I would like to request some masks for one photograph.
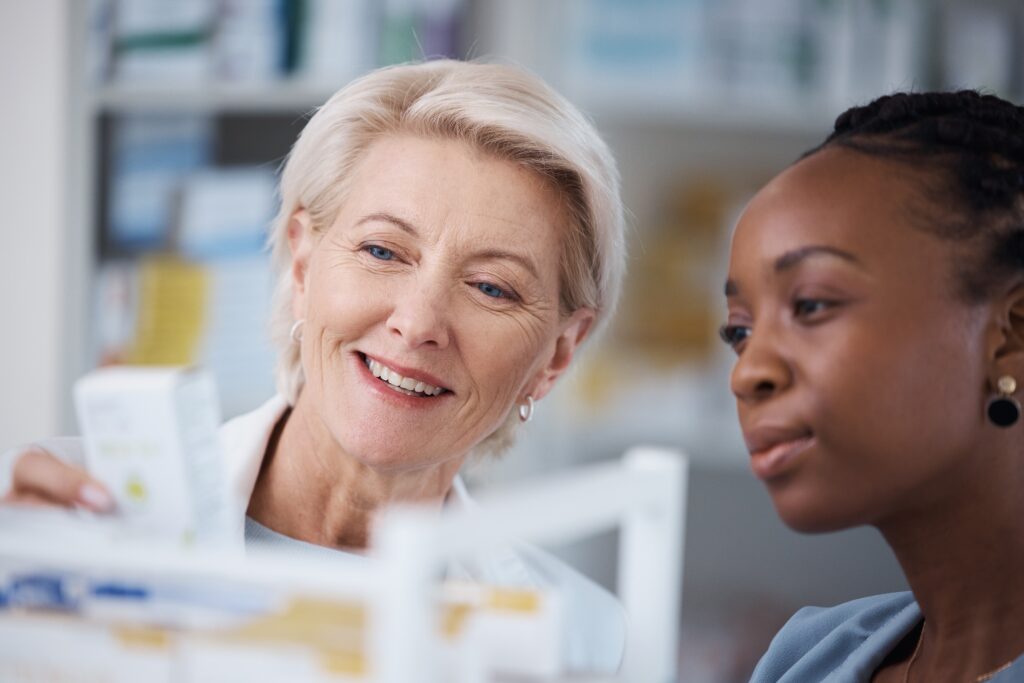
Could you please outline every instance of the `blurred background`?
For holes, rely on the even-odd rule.
[[[826,604],[905,586],[894,561],[871,529],[809,538],[785,530],[748,468],[726,379],[733,357],[715,337],[725,309],[721,292],[730,227],[754,190],[825,136],[838,112],[895,89],[976,87],[1018,100],[1024,91],[1024,10],[1016,0],[266,0],[6,0],[0,3],[0,213],[5,223],[0,230],[0,449],[44,435],[76,432],[69,387],[87,369],[109,363],[201,363],[218,378],[225,418],[258,406],[274,391],[266,326],[271,279],[263,242],[275,205],[275,173],[312,110],[353,77],[379,65],[439,56],[476,57],[519,64],[541,75],[593,117],[619,160],[630,219],[630,273],[619,317],[562,388],[538,406],[538,416],[511,454],[472,466],[466,476],[479,488],[578,463],[613,458],[638,441],[684,448],[693,459],[686,531],[681,681],[743,681],[774,632],[801,604]],[[558,552],[607,585],[613,585],[615,538],[608,535]]]

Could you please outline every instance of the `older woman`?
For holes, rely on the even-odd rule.
[[[571,362],[580,344],[602,324],[616,303],[624,265],[623,216],[614,161],[593,127],[574,107],[535,78],[505,66],[441,61],[376,70],[339,91],[312,117],[293,149],[281,177],[281,209],[269,237],[278,278],[272,323],[280,349],[277,397],[221,428],[237,502],[237,530],[250,542],[275,542],[298,550],[359,549],[366,545],[369,517],[380,507],[399,500],[440,505],[467,499],[457,471],[472,453],[506,448],[517,423],[526,422]],[[575,668],[605,671],[616,668],[624,645],[622,617],[614,598],[561,563],[531,548],[481,558],[464,571],[481,580],[517,585],[556,586],[565,592],[570,608],[569,664]],[[57,460],[43,445],[17,456],[6,500],[107,508],[110,496],[75,465],[74,451]]]

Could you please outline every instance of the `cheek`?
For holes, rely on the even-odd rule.
[[[554,335],[554,325],[534,319],[525,320],[520,316],[509,314],[495,314],[478,310],[473,314],[464,315],[459,335],[460,355],[481,393],[501,396],[518,393],[523,384],[537,371],[543,357],[542,352]]]
[[[306,379],[306,390],[315,395],[331,392],[337,385],[326,380],[337,372],[337,363],[346,361],[338,353],[342,344],[358,339],[382,318],[384,308],[381,297],[373,294],[377,291],[355,273],[337,269],[324,271],[311,271],[310,285],[307,291],[301,361]]]
[[[354,270],[337,270],[333,272],[314,272],[311,278],[306,310],[307,322],[307,333],[311,329],[323,330],[329,338],[347,339],[360,332],[375,319],[379,318],[383,309],[380,285],[374,285]]]
[[[977,389],[979,371],[970,343],[962,339],[949,339],[923,332],[917,335],[853,336],[837,352],[829,368],[819,367],[818,371],[827,381],[817,389],[827,398],[819,402],[820,412],[818,418],[835,448],[848,454],[852,464],[875,480],[879,473],[872,463],[894,476],[910,475],[918,470],[944,466],[964,449],[981,410]]]

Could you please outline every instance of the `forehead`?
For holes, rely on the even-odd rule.
[[[384,136],[370,146],[356,168],[346,203],[356,211],[385,210],[398,214],[422,232],[439,236],[456,236],[473,241],[480,240],[503,242],[507,246],[527,247],[532,243],[557,244],[565,215],[558,193],[539,175],[515,164],[483,153],[462,142],[401,134]]]
[[[922,201],[904,166],[841,148],[828,148],[796,163],[774,179],[751,201],[736,227],[730,263],[730,278],[738,277],[755,268],[761,273],[770,272],[770,265],[782,255],[811,245],[828,247],[848,252],[882,276],[889,271],[930,278],[944,272],[949,256],[950,245],[918,228],[913,218]]]

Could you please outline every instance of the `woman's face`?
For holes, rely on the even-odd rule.
[[[909,507],[940,499],[978,458],[975,451],[986,430],[983,406],[988,395],[987,356],[992,339],[988,305],[967,305],[954,295],[953,245],[913,227],[909,216],[921,200],[900,176],[905,167],[840,148],[829,148],[797,163],[770,183],[749,204],[734,233],[727,286],[728,326],[722,330],[739,355],[730,380],[755,474],[764,481],[781,517],[793,528],[818,532],[860,524],[877,524]]]
[[[556,192],[539,177],[511,163],[487,157],[458,142],[399,135],[379,139],[367,151],[355,173],[339,215],[321,235],[311,232],[307,214],[298,212],[288,230],[294,256],[294,315],[305,320],[300,350],[306,380],[302,400],[312,406],[329,438],[362,463],[383,471],[413,470],[460,458],[503,423],[513,406],[528,394],[539,400],[567,365],[594,317],[584,309],[565,319],[559,312],[560,238],[568,220]]]

